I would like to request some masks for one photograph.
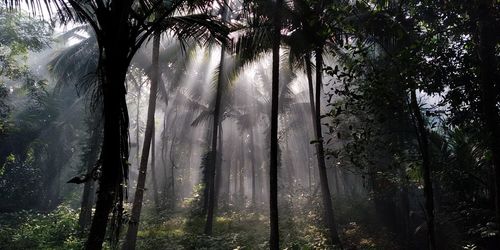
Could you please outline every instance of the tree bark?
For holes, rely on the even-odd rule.
[[[276,3],[272,47],[272,85],[271,114],[270,149],[270,170],[269,174],[270,178],[269,180],[270,190],[270,200],[269,204],[270,208],[270,234],[269,245],[271,250],[279,250],[279,225],[278,202],[278,159],[279,155],[278,148],[278,126],[279,104],[279,86],[280,88],[279,79],[280,54],[281,20],[281,13],[280,11],[283,4],[283,0],[277,0]]]
[[[316,78],[315,107],[315,121],[316,145],[318,166],[324,211],[324,216],[329,232],[329,236],[332,244],[341,246],[340,239],[335,224],[332,201],[329,186],[326,168],[321,124],[321,101],[322,79],[322,70],[323,60],[322,56],[323,48],[319,47],[315,49],[316,65]]]
[[[175,145],[177,139],[176,136],[176,130],[175,132],[177,122],[178,112],[177,106],[175,106],[175,110],[174,112],[175,114],[172,121],[172,127],[171,134],[172,138],[171,140],[169,152],[170,168],[170,173],[171,199],[171,205],[170,203],[171,208],[175,208],[176,203],[176,199],[175,178],[175,173],[176,163],[174,159]]]
[[[214,209],[214,213],[216,213],[218,206],[218,202],[220,194],[220,190],[222,185],[222,166],[223,136],[223,131],[222,124],[219,125],[219,130],[218,141],[219,139],[218,145],[218,149],[216,163],[216,172],[215,183],[216,181],[215,190],[215,200],[214,204],[215,208]]]
[[[486,138],[486,142],[491,152],[494,171],[495,189],[495,207],[497,224],[500,228],[500,140],[500,130],[499,126],[500,118],[497,104],[498,96],[498,78],[496,54],[495,47],[498,41],[498,29],[495,17],[495,1],[489,0],[479,0],[477,18],[478,18],[477,27],[477,37],[478,39],[477,50],[479,62],[479,85],[481,93],[481,99],[483,120],[485,127],[489,134]]]
[[[250,136],[249,145],[250,151],[251,167],[252,189],[251,206],[254,207],[256,206],[256,165],[255,156],[254,137],[253,128],[250,129],[249,138]]]
[[[416,90],[412,89],[410,95],[410,103],[415,119],[415,124],[417,131],[417,137],[422,158],[422,169],[424,184],[425,205],[426,211],[426,220],[428,229],[429,245],[430,250],[436,249],[435,229],[434,220],[435,217],[434,212],[434,197],[432,184],[431,169],[431,164],[428,141],[428,135],[424,120],[421,113],[417,100],[416,95]]]
[[[151,176],[153,188],[153,196],[155,207],[155,208],[158,212],[160,207],[158,192],[158,188],[156,176],[156,167],[155,162],[156,164],[155,143],[155,125],[153,120],[152,129],[151,150]]]
[[[94,202],[94,197],[93,193],[94,189],[94,180],[95,179],[91,178],[84,184],[84,188],[82,197],[81,208],[79,216],[79,228],[80,232],[84,232],[90,224],[92,217],[92,209]],[[85,163],[87,167],[86,172],[87,176],[91,175],[95,166],[100,148],[100,140],[102,135],[101,131],[102,127],[100,125],[95,128],[89,127],[90,135],[90,150],[86,156]],[[92,118],[92,122],[88,124],[92,126],[98,122],[97,118]]]
[[[220,124],[221,101],[222,97],[224,78],[225,52],[225,43],[221,47],[221,54],[220,58],[219,71],[216,94],[213,117],[212,139],[211,143],[210,162],[208,172],[208,194],[207,215],[205,227],[204,232],[207,236],[212,234],[214,212],[215,208],[215,197],[216,193],[215,190],[216,162],[217,156],[218,132],[218,128]],[[223,8],[222,16],[224,20],[226,15],[227,9],[227,4]]]
[[[152,64],[153,76],[151,80],[150,93],[148,107],[148,113],[141,160],[140,164],[139,173],[132,211],[124,244],[122,249],[135,249],[140,216],[145,188],[147,169],[150,147],[152,143],[155,110],[156,106],[157,87],[158,83],[159,73],[158,61],[159,53],[160,37],[160,33],[155,33],[153,41],[153,51]]]
[[[140,156],[139,151],[140,153],[140,114],[140,101],[142,85],[141,83],[140,85],[138,85],[137,101],[136,114],[136,160],[137,166],[139,166]]]
[[[102,74],[104,129],[103,144],[101,154],[102,165],[101,170],[101,175],[99,179],[99,189],[97,195],[96,207],[85,249],[90,250],[95,250],[102,249],[102,244],[104,240],[109,219],[109,215],[113,210],[113,218],[118,220],[112,222],[114,229],[116,229],[112,238],[116,238],[123,211],[123,196],[124,182],[127,178],[128,172],[128,134],[129,120],[125,96],[126,92],[124,84],[129,63],[127,56],[128,50],[124,45],[116,45],[123,43],[121,33],[117,32],[115,39],[110,39],[109,43],[105,44],[102,53]]]
[[[245,207],[245,193],[244,184],[245,164],[245,150],[244,141],[242,138],[240,146],[240,158],[239,184],[239,196],[241,204],[239,204],[243,207]]]

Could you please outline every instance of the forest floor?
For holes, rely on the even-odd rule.
[[[213,236],[207,236],[203,234],[205,220],[189,208],[178,208],[176,212],[162,213],[157,213],[150,205],[146,205],[141,216],[140,230],[138,234],[137,249],[152,250],[167,249],[211,249],[215,250],[236,249],[269,249],[267,244],[269,231],[268,217],[264,209],[225,209],[225,211],[233,210],[238,212],[219,212],[214,224],[214,231]],[[61,205],[55,210],[46,214],[33,211],[23,211],[5,214],[0,214],[0,249],[82,249],[86,235],[78,232],[78,210],[73,209],[66,205]],[[375,220],[373,215],[367,207],[355,205],[337,208],[337,222],[341,239],[346,250],[365,249],[381,249],[385,250],[402,249],[396,245],[395,237]],[[280,249],[332,249],[327,244],[325,234],[318,211],[313,209],[282,209],[280,216]],[[110,249],[106,242],[104,249]]]
[[[243,212],[238,213],[232,212],[227,212],[216,217],[213,237],[203,235],[204,222],[203,218],[180,212],[172,214],[160,219],[157,215],[144,215],[141,229],[138,235],[138,249],[152,250],[163,249],[268,249],[267,241],[269,229],[267,215],[257,212]],[[324,230],[316,223],[317,219],[315,213],[310,213],[303,216],[283,216],[280,220],[281,249],[331,249],[327,244]],[[350,221],[339,226],[344,249],[382,249],[387,250],[400,249],[385,230],[378,225],[355,221]]]

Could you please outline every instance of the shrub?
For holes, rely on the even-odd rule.
[[[78,217],[77,211],[65,206],[61,205],[51,212],[47,214],[38,213],[33,211],[23,211],[4,214],[0,215],[0,249],[78,249],[82,248],[83,240],[79,238],[77,233]]]

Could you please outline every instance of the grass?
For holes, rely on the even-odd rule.
[[[225,212],[216,217],[214,223],[214,236],[207,236],[203,234],[205,220],[201,217],[193,216],[188,213],[178,212],[160,219],[142,221],[138,239],[138,249],[150,250],[157,249],[263,249],[268,249],[268,238],[269,228],[267,215],[257,212]],[[319,221],[320,217],[314,211],[294,216],[286,216],[284,212],[280,220],[281,249],[295,250],[322,249],[334,249],[327,245],[327,240],[325,232]],[[392,242],[385,229],[374,225],[368,225],[353,221],[339,227],[345,249],[399,249]]]
[[[166,249],[186,250],[195,249],[268,249],[268,238],[269,230],[268,217],[264,210],[260,212],[255,212],[244,208],[239,211],[228,211],[219,213],[214,222],[213,235],[209,236],[203,234],[206,219],[185,208],[172,214],[164,212],[157,214],[150,206],[146,206],[141,217],[140,231],[138,233],[137,249],[151,250]],[[78,211],[62,206],[48,214],[41,214],[31,211],[27,211],[4,215],[0,216],[0,249],[81,249],[86,238],[76,231]],[[338,219],[340,236],[344,245],[344,249],[382,249],[386,250],[398,249],[387,230],[382,227],[376,221],[366,219],[375,217],[366,206],[358,205],[354,207],[336,208]],[[332,249],[327,243],[325,231],[321,223],[322,219],[318,209],[309,207],[305,208],[292,209],[284,207],[280,211],[280,243],[282,249],[293,250]],[[357,213],[357,209],[365,211],[364,219],[352,215]],[[105,249],[109,249],[109,244],[105,244]]]

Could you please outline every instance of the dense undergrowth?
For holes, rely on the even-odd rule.
[[[203,236],[204,218],[188,208],[179,209],[175,212],[158,214],[152,207],[148,205],[141,218],[141,226],[138,235],[138,249],[268,249],[268,218],[264,208],[244,209],[240,211],[225,209],[218,214],[214,226],[214,236]],[[23,211],[0,215],[0,249],[82,249],[85,238],[85,234],[78,233],[78,211],[62,204],[56,210],[45,214],[33,211]],[[346,249],[398,249],[388,232],[374,221],[369,209],[366,204],[352,202],[345,206],[337,208],[341,234]],[[318,209],[314,210],[289,207],[290,211],[284,212],[280,222],[282,245],[282,249],[331,249],[327,242]],[[104,247],[109,250],[109,244]]]
[[[83,239],[79,235],[77,230],[78,216],[78,211],[65,206],[60,206],[55,210],[46,214],[33,211],[22,211],[10,213],[0,214],[0,249],[80,249],[83,243]]]

